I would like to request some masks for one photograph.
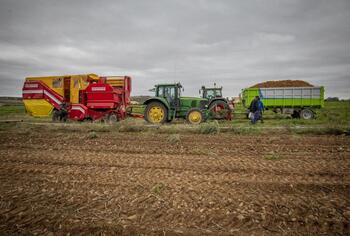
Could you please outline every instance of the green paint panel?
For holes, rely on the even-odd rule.
[[[295,107],[293,108],[301,107],[305,107],[320,108],[324,107],[324,87],[320,87],[300,88],[294,87],[296,88],[248,88],[243,90],[241,95],[243,104],[247,109],[255,96],[259,96],[262,100],[266,108],[281,107]]]

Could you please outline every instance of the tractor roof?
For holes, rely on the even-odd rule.
[[[207,90],[222,90],[222,87],[208,87],[202,86],[203,91],[204,89]]]
[[[155,85],[155,87],[166,86],[173,86],[182,87],[181,83],[170,83],[166,84],[159,84]]]

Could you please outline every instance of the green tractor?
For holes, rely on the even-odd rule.
[[[149,99],[144,102],[145,107],[144,116],[145,120],[151,123],[160,124],[174,120],[176,118],[185,118],[189,123],[194,124],[198,124],[206,120],[207,114],[207,107],[208,101],[207,99],[192,97],[181,97],[181,93],[182,87],[180,83],[173,84],[157,84],[153,90],[156,96]]]
[[[222,87],[216,87],[216,85],[214,82],[214,87],[206,88],[204,85],[199,91],[199,93],[202,94],[202,98],[207,100],[208,102],[208,108],[209,114],[212,118],[217,119],[225,119],[230,120],[232,119],[232,115],[233,105],[226,99],[222,96]]]

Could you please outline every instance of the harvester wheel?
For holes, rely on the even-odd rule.
[[[199,124],[204,121],[204,116],[201,110],[197,108],[193,108],[189,110],[186,116],[186,120],[191,124]]]
[[[54,122],[58,122],[59,120],[59,111],[58,110],[54,110],[52,113],[52,121]]]
[[[152,102],[148,104],[145,110],[145,112],[144,117],[147,122],[155,124],[161,124],[167,121],[167,114],[168,112],[166,108],[162,103],[158,102]]]
[[[213,103],[209,106],[209,110],[211,115],[214,119],[225,119],[230,111],[229,106],[226,102],[219,100],[218,101],[211,102]]]
[[[118,122],[118,117],[114,114],[113,113],[109,115],[108,118],[108,123],[110,124],[114,124]]]
[[[306,120],[309,120],[314,118],[314,112],[311,110],[306,108],[304,109],[300,112],[300,117]]]

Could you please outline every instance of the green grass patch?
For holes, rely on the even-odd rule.
[[[143,120],[139,119],[128,118],[128,119],[123,120],[115,124],[112,125],[115,126],[116,130],[120,132],[137,132],[146,131],[146,128],[145,123]]]
[[[180,143],[181,139],[179,134],[171,134],[167,139],[168,142],[172,144],[176,144]]]
[[[215,120],[210,122],[201,123],[198,128],[199,129],[199,133],[204,134],[216,134],[220,132],[220,126],[218,121]]]
[[[25,109],[23,105],[19,104],[17,105],[4,105],[0,106],[0,116],[6,116],[22,114],[23,116],[25,113]]]
[[[98,136],[96,132],[92,131],[88,133],[87,138],[90,139],[94,139],[98,138]]]
[[[156,184],[151,188],[151,192],[157,195],[160,195],[163,191],[165,188],[165,184],[161,183],[158,183]]]

